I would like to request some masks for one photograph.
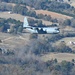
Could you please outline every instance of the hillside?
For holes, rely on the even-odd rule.
[[[75,8],[70,5],[75,2],[74,0],[70,0],[72,1],[72,3],[67,1],[68,0],[3,0],[3,1],[1,0],[0,7],[0,75],[75,75],[75,18],[74,20],[75,14]],[[28,33],[26,32],[29,27],[27,28],[25,28],[23,27],[24,17],[27,17],[29,24],[29,25],[34,26],[43,26],[47,25],[48,26],[52,25],[56,27],[56,26],[58,27],[54,30],[58,30],[59,28],[60,33],[56,34],[34,34]],[[38,27],[33,28],[31,27],[30,29],[39,31],[42,30],[44,31],[43,28],[36,28]]]
[[[72,61],[73,58],[75,61],[75,54],[67,53],[48,53],[50,54],[46,54],[41,57],[41,59],[45,62],[52,59],[57,59],[59,61],[57,62],[62,62],[64,60],[68,61]]]
[[[50,25],[53,23],[51,22],[40,19],[37,19],[33,17],[25,16],[18,14],[14,13],[10,14],[7,12],[0,12],[0,17],[3,18],[7,18],[5,19],[11,18],[17,20],[21,20],[19,21],[24,22],[24,17],[31,18],[35,20],[42,20],[43,24]]]
[[[57,18],[58,20],[61,19],[65,20],[66,19],[71,19],[72,17],[60,14],[61,13],[57,13],[45,10],[35,10],[37,14],[50,15],[51,15],[52,18]]]
[[[1,44],[2,47],[3,47],[3,45],[5,45],[5,47],[9,48],[9,49],[14,49],[17,45],[21,45],[21,44],[27,44],[27,42],[29,41],[29,39],[27,39],[27,36],[29,37],[29,35],[26,34],[26,36],[23,33],[24,37],[18,35],[18,36],[12,36],[10,35],[10,36],[2,40],[5,40],[3,43],[5,44]],[[61,20],[71,19],[72,17],[68,16],[57,13],[56,12],[47,11],[47,10],[35,10],[33,9],[34,11],[36,11],[37,14],[43,14],[43,15],[51,15],[52,18],[57,18],[59,20],[61,19]],[[10,14],[8,12],[0,12],[0,16],[1,18],[5,18],[8,19],[8,18],[12,18],[12,19],[20,20],[21,22],[23,22],[25,16],[19,14],[12,13]],[[49,25],[53,23],[49,21],[46,21],[41,19],[43,23],[43,24],[46,24]],[[36,19],[37,18],[26,16],[28,18]],[[15,4],[12,4],[13,6],[15,6]],[[11,3],[9,3],[9,6]],[[37,19],[37,20],[40,20],[40,19]],[[1,36],[1,37],[4,37],[4,36]],[[67,40],[64,41],[67,42]],[[41,37],[42,39],[43,37]],[[64,39],[66,39],[65,37]],[[18,40],[17,42],[16,40]],[[19,42],[21,42],[20,44]],[[12,43],[10,44],[10,43]],[[32,9],[32,8],[31,9]],[[61,29],[60,29],[61,30]],[[40,36],[39,36],[40,37]],[[15,41],[16,41],[16,42]],[[24,42],[25,41],[25,42]],[[69,46],[69,45],[68,46]],[[66,60],[67,60],[67,59]]]
[[[0,39],[2,42],[1,44],[0,42],[0,48],[6,49],[13,50],[17,48],[17,46],[21,46],[19,47],[26,45],[29,41],[29,34],[25,34],[21,35],[17,34],[18,35],[13,35],[6,33],[1,33],[0,31],[0,36],[1,34]]]
[[[21,14],[16,14],[14,13],[10,14],[7,12],[0,12],[0,17],[2,18],[6,18],[6,19],[10,18],[14,19],[19,20],[22,22],[24,21],[24,17],[31,18],[35,20],[40,20],[40,19],[36,19],[32,17],[25,16],[19,15]],[[60,20],[71,19],[72,17],[60,14],[53,12],[41,10],[35,10],[37,14],[42,14],[46,15],[44,14],[51,15],[52,18],[57,18],[58,20],[62,19]],[[52,22],[43,20],[41,19],[42,20],[43,24],[50,25],[52,24]],[[39,12],[38,13],[38,11],[39,11]]]

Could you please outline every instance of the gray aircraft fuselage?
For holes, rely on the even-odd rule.
[[[51,34],[55,33],[59,33],[59,28],[57,27],[37,27],[29,26],[29,24],[27,18],[25,16],[24,21],[23,28],[27,29],[30,33],[34,33],[43,34],[48,34],[53,33]]]
[[[53,33],[51,34],[55,33],[59,33],[60,32],[58,27],[28,27],[30,28],[26,28],[30,33],[34,33],[43,34],[50,34]]]

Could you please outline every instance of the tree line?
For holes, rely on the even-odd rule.
[[[11,1],[7,0],[3,0],[3,1],[13,3],[20,4],[27,5],[36,9],[41,9],[51,11],[57,12],[63,14],[68,15],[74,17],[75,17],[75,8],[69,4],[68,3],[64,3],[63,0],[62,0],[59,2],[56,0],[41,0],[43,1],[37,0],[30,0],[32,1],[28,0],[16,0],[18,1],[14,0],[9,0]],[[62,1],[62,2],[61,3],[61,1]]]
[[[18,32],[22,32],[23,28],[23,23],[19,21],[14,20],[16,19],[10,19],[12,18],[6,19],[0,18],[0,31],[3,32],[7,32],[7,28],[8,29],[12,30],[9,32],[11,33],[15,32],[15,34],[18,30]]]
[[[45,41],[40,41],[36,42],[35,39],[33,39],[35,43],[37,43],[37,46],[36,44],[33,45],[30,44],[32,43],[28,43],[32,46],[34,47],[32,48],[33,47],[28,46],[28,47],[22,45],[22,46],[16,48],[13,52],[13,54],[8,54],[10,53],[10,49],[8,53],[3,55],[0,53],[0,58],[1,56],[0,61],[0,69],[1,67],[0,72],[1,75],[7,74],[5,75],[11,75],[9,74],[14,75],[16,74],[14,73],[18,73],[20,75],[25,75],[23,74],[29,75],[33,75],[31,74],[36,75],[34,74],[39,75],[37,74],[42,75],[74,75],[75,73],[75,64],[74,64],[75,62],[73,58],[71,62],[69,62],[64,60],[60,62],[59,63],[57,59],[52,59],[45,62],[39,58],[41,57],[33,52],[37,50],[35,49],[39,49],[37,47],[38,44],[40,48],[41,47],[42,50],[38,51],[41,53],[45,53],[45,51],[43,51],[43,43],[44,44],[45,44],[44,47],[45,45],[44,49],[48,50],[46,49],[48,48],[47,45],[48,44],[43,42]],[[1,49],[0,47],[0,51],[1,53]],[[50,43],[49,46],[51,47]],[[30,47],[30,49],[28,48]],[[45,48],[46,46],[47,48]]]
[[[57,19],[53,19],[50,15],[36,14],[37,13],[33,10],[29,10],[26,6],[27,5],[23,5],[17,4],[14,6],[10,5],[6,3],[0,3],[0,11],[11,11],[13,13],[21,14],[22,15],[34,17],[38,19],[42,19],[48,21],[54,22],[58,22],[58,20]]]

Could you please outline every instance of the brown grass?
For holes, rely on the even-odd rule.
[[[73,50],[75,50],[75,45],[74,45],[69,42],[75,42],[75,37],[68,37],[64,38],[54,43],[54,45],[58,45],[61,41],[64,41],[67,46],[68,46]]]
[[[24,16],[23,16],[19,14],[16,14],[12,13],[14,14],[10,14],[7,12],[0,12],[0,17],[2,18],[6,18],[6,19],[10,18],[14,19],[19,20],[22,22],[23,22]]]
[[[43,23],[43,24],[47,25],[51,25],[52,23],[53,22],[43,20],[42,19],[38,19],[31,17],[25,16],[19,15],[21,14],[16,14],[14,13],[10,14],[7,12],[0,12],[0,17],[2,18],[6,18],[6,19],[10,18],[14,19],[19,20],[22,22],[24,22],[24,17],[31,18],[35,20],[42,20],[42,21]]]
[[[23,44],[23,46],[29,43],[29,34],[24,34],[20,36],[21,35],[14,35],[6,33],[0,33],[1,37],[0,35],[0,39],[2,40],[2,43],[0,43],[0,48],[4,48],[12,50],[14,50],[14,48],[21,47]]]
[[[37,14],[41,14],[46,15],[44,14],[51,15],[52,18],[63,19],[71,19],[72,17],[64,15],[58,13],[45,10],[35,10]]]
[[[51,53],[44,55],[40,58],[45,62],[49,60],[57,58],[55,59],[59,60],[57,61],[60,62],[64,60],[68,61],[72,61],[72,59],[75,59],[75,54],[67,53],[59,53],[53,54],[55,53]]]

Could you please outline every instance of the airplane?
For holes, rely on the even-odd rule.
[[[44,34],[50,34],[59,33],[60,32],[58,27],[39,27],[29,26],[29,24],[27,18],[25,16],[24,21],[23,28],[27,29],[29,32],[29,33],[33,33]]]

